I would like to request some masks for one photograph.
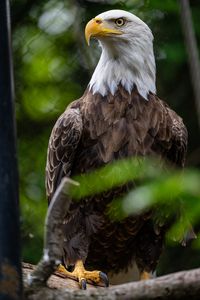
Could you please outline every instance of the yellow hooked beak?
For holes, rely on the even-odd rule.
[[[100,18],[95,18],[91,20],[90,20],[87,24],[85,28],[85,37],[88,45],[90,45],[90,38],[93,37],[101,37],[108,36],[113,34],[117,35],[121,35],[123,32],[119,30],[115,29],[107,28],[103,25],[105,24],[104,21]]]

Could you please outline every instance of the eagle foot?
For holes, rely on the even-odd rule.
[[[87,286],[87,282],[96,285],[101,285],[103,282],[106,287],[110,286],[109,285],[109,281],[108,278],[106,274],[100,271],[89,271],[85,270],[83,263],[81,260],[78,260],[75,265],[74,271],[72,272],[67,271],[64,266],[60,265],[58,268],[58,272],[62,273],[63,275],[67,277],[75,280],[79,282],[79,285],[81,289],[86,290]]]
[[[152,279],[152,274],[146,271],[142,271],[140,274],[140,280],[147,280]]]

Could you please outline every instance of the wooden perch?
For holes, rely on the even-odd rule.
[[[71,279],[67,278],[62,278],[55,274],[51,276],[48,282],[48,287],[30,287],[25,284],[25,299],[30,300],[50,300],[57,299],[55,300],[72,299],[87,300],[91,299],[104,300],[102,299],[117,300],[125,299],[134,300],[148,300],[157,299],[161,300],[168,299],[179,300],[177,299],[186,300],[199,299],[200,291],[200,269],[195,269],[197,270],[184,271],[145,281],[135,282],[109,287],[110,288],[95,287],[87,284],[88,289],[85,291],[79,289],[78,283]],[[35,268],[29,264],[23,264],[23,272],[25,277]]]

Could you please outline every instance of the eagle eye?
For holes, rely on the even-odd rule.
[[[115,20],[115,24],[120,27],[124,25],[125,24],[125,20],[123,18],[119,18]]]

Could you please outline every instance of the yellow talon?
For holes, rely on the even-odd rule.
[[[146,280],[151,279],[151,273],[144,271],[140,273],[140,280]]]
[[[74,271],[72,272],[67,271],[65,267],[63,265],[59,265],[58,270],[59,272],[63,274],[67,277],[75,280],[78,281],[81,289],[86,289],[86,282],[93,283],[97,285],[101,283],[102,281],[107,286],[109,286],[109,282],[106,274],[100,271],[89,271],[85,270],[82,260],[78,260],[75,265]]]
[[[60,264],[58,267],[57,271],[64,274],[69,275],[67,274],[71,272],[68,272],[64,266]]]

